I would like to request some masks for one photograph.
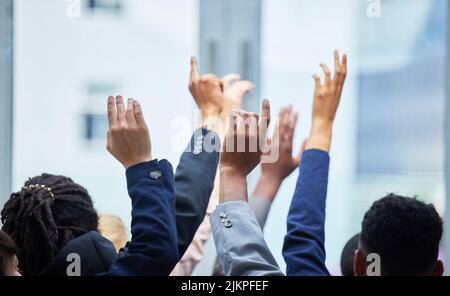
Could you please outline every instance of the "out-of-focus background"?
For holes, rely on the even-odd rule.
[[[448,79],[448,1],[443,0],[102,0],[2,0],[0,6],[0,193],[0,205],[5,202],[10,192],[18,190],[26,179],[44,172],[67,175],[88,189],[99,212],[117,214],[129,225],[131,206],[127,195],[123,167],[105,151],[106,124],[105,109],[106,97],[112,93],[140,99],[151,131],[154,157],[169,159],[176,166],[181,152],[195,127],[197,111],[188,91],[189,57],[195,55],[199,57],[202,71],[223,74],[237,72],[257,85],[255,91],[246,98],[246,109],[256,110],[262,97],[270,98],[274,113],[289,102],[302,114],[295,140],[297,150],[309,129],[313,85],[312,74],[320,73],[319,62],[331,63],[334,48],[349,54],[349,74],[335,128],[328,196],[326,234],[327,264],[333,274],[339,275],[339,255],[346,241],[359,230],[363,215],[372,202],[391,192],[418,197],[434,204],[444,217],[446,204],[446,154],[450,149],[445,131],[449,113],[446,103]],[[266,239],[281,268],[286,268],[281,252],[286,226],[286,218],[297,176],[297,171],[284,182],[273,206],[265,231]],[[212,241],[207,246],[206,260],[196,268],[195,275],[211,275],[215,250]],[[249,182],[253,187],[259,174],[257,169]]]

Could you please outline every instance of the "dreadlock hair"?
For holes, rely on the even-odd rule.
[[[14,259],[14,256],[17,255],[18,251],[16,246],[14,242],[5,232],[1,231],[0,232],[0,276],[4,276],[8,275],[7,272],[8,267]]]
[[[43,274],[60,250],[71,240],[90,231],[97,231],[98,217],[91,198],[86,189],[66,177],[47,174],[43,174],[28,180],[22,190],[12,194],[1,212],[2,229],[15,241],[18,248],[19,267],[23,271],[23,275],[38,275]]]

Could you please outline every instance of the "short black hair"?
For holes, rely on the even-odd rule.
[[[24,275],[42,275],[60,250],[71,240],[86,233],[97,230],[98,222],[98,216],[87,190],[67,177],[48,174],[43,174],[27,180],[21,191],[12,194],[1,212],[2,230],[11,236],[18,248],[19,267]]]
[[[442,236],[443,228],[442,220],[433,205],[422,202],[414,198],[399,196],[394,194],[390,194],[385,197],[375,202],[372,206],[366,213],[362,222],[362,229],[360,237],[360,248],[366,256],[371,253],[375,253],[379,255],[381,260],[381,275],[431,275],[436,265],[439,251],[439,244]]]
[[[341,258],[340,263],[342,276],[354,276],[354,259],[355,253],[358,249],[359,245],[360,235],[359,233],[355,235],[345,244],[345,245],[341,254]]]
[[[5,232],[1,231],[0,232],[0,276],[4,276],[7,275],[7,269],[13,259],[14,256],[18,254],[18,250],[14,242]]]

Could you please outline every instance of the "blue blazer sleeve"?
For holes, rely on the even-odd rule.
[[[178,247],[179,257],[181,258],[192,241],[195,234],[198,228],[204,219],[209,201],[214,185],[215,177],[219,160],[220,141],[216,133],[205,129],[198,129],[194,134],[186,150],[182,155],[175,175],[176,209],[176,222],[178,237]],[[218,149],[212,149],[211,145],[205,145],[205,143],[211,144]]]
[[[132,239],[127,249],[112,265],[110,270],[106,275],[121,275],[130,276],[139,275],[168,276],[178,260],[177,238],[175,220],[175,199],[173,170],[171,164],[165,160],[160,161],[154,160],[153,161],[139,164],[128,169],[126,173],[127,179],[128,191],[132,201],[132,220],[131,227]]]
[[[287,275],[306,276],[323,276],[330,275],[325,265],[324,231],[326,199],[327,191],[329,164],[329,154],[320,150],[307,150],[303,154],[296,188],[288,216],[287,227],[287,233],[283,248],[283,255],[287,265]]]

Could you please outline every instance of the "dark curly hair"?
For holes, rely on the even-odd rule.
[[[14,242],[5,232],[1,231],[0,232],[0,276],[4,276],[8,275],[7,272],[8,267],[13,259],[16,254],[17,256],[18,250]]]
[[[12,194],[1,212],[2,229],[14,240],[18,248],[19,267],[25,275],[38,275],[42,274],[62,248],[71,240],[88,232],[97,230],[98,216],[91,198],[86,189],[66,177],[47,174],[42,174],[27,181],[21,191]]]
[[[389,195],[374,203],[364,216],[360,238],[360,247],[365,254],[376,253],[380,255],[381,261],[381,271],[382,275],[430,275],[437,263],[439,248],[439,244],[442,236],[443,226],[441,218],[432,204],[426,204],[414,198],[405,197],[389,194]]]
[[[345,245],[341,254],[340,264],[342,276],[354,276],[354,259],[355,253],[359,246],[360,235],[359,233],[355,235],[354,235]]]

